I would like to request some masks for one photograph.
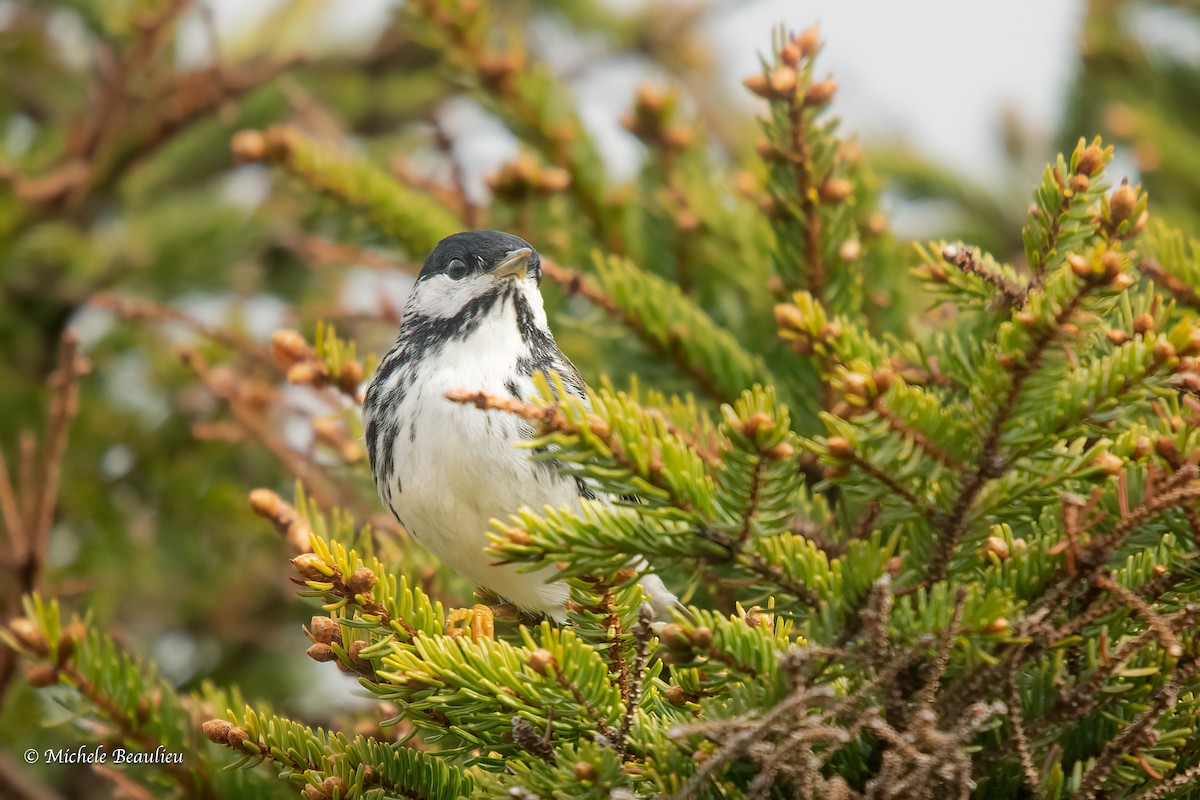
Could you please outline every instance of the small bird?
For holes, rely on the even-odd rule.
[[[578,509],[587,501],[604,502],[584,480],[561,474],[552,464],[534,460],[515,444],[533,433],[530,423],[510,414],[488,413],[446,399],[447,390],[464,389],[528,401],[534,394],[533,374],[557,372],[569,392],[587,401],[586,385],[578,371],[558,347],[549,328],[540,292],[541,270],[539,254],[523,239],[498,231],[468,231],[444,238],[427,258],[406,303],[397,341],[380,363],[368,387],[363,408],[366,445],[379,496],[409,533],[460,574],[526,612],[541,613],[563,623],[569,591],[564,581],[552,581],[550,569],[520,574],[518,564],[498,564],[485,552],[490,519],[503,518],[524,506],[540,512],[546,506]],[[658,577],[647,572],[640,582],[659,614],[677,602]]]

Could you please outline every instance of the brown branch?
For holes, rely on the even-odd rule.
[[[1161,800],[1174,791],[1191,785],[1200,780],[1200,765],[1195,765],[1168,778],[1162,783],[1149,789],[1135,798],[1135,800]]]
[[[1005,675],[1006,702],[1008,715],[1014,741],[1022,769],[1023,779],[1032,797],[1037,795],[1042,782],[1042,778],[1034,762],[1023,718],[1023,704],[1018,681],[1021,660],[1019,648],[1016,657],[1011,661]]]
[[[1157,692],[1147,710],[1106,743],[1090,769],[1085,773],[1075,796],[1081,800],[1091,800],[1098,796],[1104,781],[1115,767],[1120,758],[1142,745],[1160,716],[1174,705],[1180,689],[1177,684],[1168,683]]]
[[[851,458],[851,462],[886,487],[893,493],[910,505],[927,516],[931,515],[932,511],[926,504],[889,474],[855,452]]]
[[[1000,275],[984,268],[977,261],[975,248],[947,245],[941,253],[943,259],[963,272],[979,278],[995,287],[1000,294],[999,299],[1006,308],[1021,309],[1027,300],[1029,288],[1012,285]]]
[[[1093,578],[1093,583],[1098,587],[1114,594],[1127,606],[1144,619],[1166,653],[1173,658],[1180,658],[1183,653],[1183,648],[1177,636],[1165,619],[1155,612],[1143,598],[1113,581],[1107,575],[1101,574]]]
[[[205,386],[227,405],[237,422],[259,441],[304,485],[310,496],[323,508],[329,509],[337,506],[349,497],[348,492],[336,490],[317,464],[292,448],[269,428],[260,414],[247,403],[238,382],[223,380],[212,372],[198,353],[188,347],[180,351],[184,363],[195,372]]]
[[[1148,258],[1141,261],[1138,266],[1141,271],[1167,290],[1179,305],[1195,310],[1200,310],[1200,294],[1192,287],[1171,273],[1154,259]]]
[[[652,607],[647,603],[641,603],[638,620],[632,628],[634,639],[634,658],[632,666],[628,673],[628,682],[622,685],[623,698],[625,702],[625,709],[618,734],[617,750],[623,757],[628,748],[628,738],[632,728],[637,708],[641,700],[643,683],[648,655],[649,641],[653,634],[651,624],[655,616]]]
[[[106,292],[99,292],[91,297],[90,304],[98,308],[112,311],[123,319],[157,325],[175,323],[183,325],[201,336],[242,355],[261,366],[274,370],[277,365],[268,349],[230,331],[205,324],[191,316],[172,308],[141,298],[124,297]]]
[[[874,406],[874,410],[887,422],[893,431],[915,444],[937,461],[945,466],[960,472],[965,469],[964,465],[921,432],[909,426],[880,399]]]

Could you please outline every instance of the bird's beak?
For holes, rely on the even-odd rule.
[[[529,262],[533,252],[532,248],[524,247],[509,252],[492,270],[493,278],[499,278],[514,275],[521,279],[525,278]]]

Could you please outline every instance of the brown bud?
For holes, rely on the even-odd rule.
[[[816,107],[822,106],[830,102],[836,93],[837,85],[833,79],[826,79],[812,85],[805,94],[804,101],[804,105]]]
[[[243,163],[262,160],[267,154],[267,140],[263,133],[257,130],[242,130],[233,135],[230,145],[232,153],[236,162]]]
[[[328,776],[322,783],[321,789],[326,796],[330,798],[335,797],[335,792],[339,793],[337,796],[344,800],[348,794],[348,788],[345,782],[340,778],[336,776]]]
[[[337,382],[340,387],[347,391],[354,391],[363,380],[363,367],[358,361],[351,361],[342,365],[337,376]]]
[[[1120,346],[1129,341],[1130,337],[1126,332],[1118,329],[1111,329],[1106,332],[1107,339],[1115,346]]]
[[[770,74],[768,80],[771,90],[775,96],[781,98],[789,96],[795,91],[797,83],[797,75],[796,70],[789,66],[784,65],[774,69]]]
[[[573,773],[575,778],[580,781],[586,781],[590,782],[595,780],[597,776],[597,772],[595,768],[591,763],[584,761],[579,761],[574,764],[573,769]]]
[[[1137,200],[1137,193],[1125,182],[1112,193],[1109,204],[1113,224],[1119,224],[1129,218],[1135,208]]]
[[[1104,159],[1103,151],[1098,145],[1090,145],[1081,153],[1076,167],[1076,176],[1091,176],[1103,165]]]
[[[1115,288],[1122,291],[1132,286],[1136,281],[1134,277],[1127,273],[1119,273],[1113,277],[1109,283]]]
[[[855,449],[852,443],[848,439],[838,436],[827,438],[826,446],[826,450],[831,457],[840,461],[844,461],[852,459],[855,454]]]
[[[87,628],[80,622],[73,622],[64,629],[59,639],[57,656],[59,664],[65,663],[72,655],[77,644],[83,641],[87,634]]]
[[[996,536],[992,536],[987,539],[986,545],[984,549],[985,553],[993,554],[1002,561],[1007,559],[1010,554],[1010,549],[1006,540],[1001,537]]]
[[[271,338],[271,345],[272,353],[278,363],[283,366],[288,367],[300,362],[308,360],[313,354],[308,344],[302,335],[296,331],[288,329],[282,329],[275,332]]]
[[[638,90],[635,99],[635,106],[640,110],[654,114],[658,114],[662,112],[665,106],[666,98],[661,90],[657,87],[651,84],[642,84]]]
[[[683,233],[693,232],[697,230],[701,227],[701,220],[694,212],[688,209],[683,209],[676,214],[674,220],[677,230]]]
[[[335,660],[337,656],[331,645],[326,643],[316,642],[306,649],[306,654],[315,661],[324,663]]]
[[[324,571],[328,569],[317,555],[313,553],[304,553],[292,559],[292,563],[300,575],[309,580],[324,580],[329,577],[332,573]]]
[[[259,488],[251,491],[249,498],[250,509],[256,514],[266,518],[271,518],[275,516],[281,511],[284,504],[278,494],[271,490],[263,488]]]
[[[543,675],[549,674],[554,663],[554,657],[550,652],[544,649],[538,648],[531,652],[529,658],[529,666],[536,672]]]
[[[1013,315],[1013,320],[1022,327],[1028,329],[1032,329],[1038,326],[1039,321],[1036,315],[1026,311],[1022,311]]]
[[[205,736],[211,741],[218,744],[227,744],[229,735],[233,727],[228,721],[219,719],[211,719],[202,724],[202,730]]]
[[[373,571],[364,566],[357,569],[346,581],[346,587],[352,594],[357,595],[369,593],[376,583],[376,577]]]
[[[768,630],[774,630],[773,615],[764,612],[762,608],[758,606],[754,606],[746,611],[744,618],[745,623],[752,628],[764,627]]]
[[[1187,342],[1179,352],[1183,355],[1193,356],[1200,355],[1200,327],[1191,327],[1188,332]]]
[[[323,364],[315,361],[308,361],[292,365],[287,372],[286,379],[288,383],[299,385],[321,385],[328,376]]]
[[[785,441],[777,444],[765,452],[765,455],[776,460],[782,460],[790,458],[795,455],[795,449],[792,445]]]
[[[793,42],[799,51],[802,57],[809,58],[816,54],[821,45],[819,26],[815,25],[805,30],[796,37]]]
[[[986,634],[1001,634],[1009,631],[1010,623],[1006,618],[1002,617],[998,617],[990,622],[982,631]]]
[[[1085,191],[1089,188],[1090,182],[1089,178],[1083,174],[1077,174],[1072,176],[1069,182],[1070,189],[1075,193],[1081,193]]]
[[[628,584],[637,578],[638,572],[634,567],[625,567],[613,573],[613,584],[618,586]]]
[[[1087,260],[1077,254],[1072,252],[1067,252],[1065,259],[1076,276],[1083,279],[1089,279],[1093,274],[1092,266]]]
[[[784,64],[794,68],[798,65],[801,55],[799,47],[793,42],[785,45],[781,50],[779,55],[780,61]]]
[[[1110,281],[1121,272],[1122,264],[1121,256],[1116,251],[1107,251],[1102,256],[1100,260],[1102,271],[1102,276],[1106,281]]]
[[[54,685],[57,681],[58,670],[55,666],[47,663],[38,663],[32,665],[26,669],[24,676],[25,682],[30,686],[34,688],[44,688]]]
[[[711,752],[703,750],[698,750],[693,752],[691,758],[695,764],[703,764],[710,760],[712,756]]]
[[[1143,210],[1134,224],[1129,231],[1129,236],[1137,236],[1143,232],[1150,217],[1149,210]]]
[[[1096,457],[1092,464],[1109,475],[1116,475],[1120,473],[1124,467],[1124,460],[1115,454],[1106,452]]]
[[[311,784],[306,784],[303,789],[302,793],[305,800],[330,800],[321,790],[321,789]]]
[[[1132,327],[1135,334],[1143,334],[1154,329],[1154,317],[1148,313],[1138,314],[1134,319]]]
[[[242,746],[249,740],[249,734],[245,729],[239,726],[231,727],[226,736],[226,742],[228,746],[236,750],[241,750],[246,749]]]
[[[664,690],[663,694],[667,701],[676,706],[683,706],[688,700],[687,695],[683,688],[677,685],[671,685]]]
[[[897,575],[903,570],[903,561],[901,557],[897,556],[893,556],[888,561],[886,565],[887,572],[892,575]]]
[[[555,167],[553,168],[548,168],[542,172],[539,185],[542,190],[547,193],[555,193],[560,192],[568,188],[571,182],[571,177],[569,172],[564,169]]]
[[[1173,345],[1165,339],[1161,339],[1155,343],[1154,350],[1154,359],[1159,362],[1170,362],[1176,358],[1176,351]]]
[[[694,629],[691,633],[691,642],[693,647],[700,650],[706,650],[712,644],[713,638],[713,632],[709,628],[701,626]]]
[[[1180,459],[1178,448],[1173,440],[1166,436],[1159,436],[1155,442],[1155,453],[1172,465],[1179,463]]]
[[[757,179],[749,172],[745,170],[739,170],[734,174],[733,181],[734,190],[741,196],[746,197],[752,197],[759,191],[759,185]]]
[[[10,632],[23,647],[39,655],[46,653],[48,649],[48,644],[40,628],[31,620],[25,617],[16,617],[9,621],[8,627]]]
[[[340,643],[342,639],[341,627],[336,621],[327,616],[313,616],[310,622],[310,632],[314,640],[319,643],[330,644],[334,642]]]
[[[766,76],[760,74],[756,74],[747,77],[743,81],[743,85],[752,93],[762,98],[769,99],[773,98],[773,92],[768,81]]]
[[[873,236],[881,236],[886,233],[888,229],[887,218],[882,212],[875,211],[870,213],[866,219],[865,228],[866,232]]]
[[[847,395],[858,397],[867,397],[870,393],[870,385],[868,377],[860,374],[851,372],[846,374],[843,380],[844,390]]]
[[[849,180],[838,178],[830,178],[821,185],[818,191],[821,200],[826,203],[833,205],[839,204],[847,199],[853,192],[853,185]]]
[[[848,263],[852,263],[857,261],[861,254],[861,245],[859,241],[855,239],[846,239],[839,248],[839,255],[842,260]]]
[[[1136,460],[1141,460],[1147,457],[1153,451],[1153,446],[1149,438],[1145,436],[1138,436],[1135,440],[1133,449],[1131,455]]]
[[[690,642],[682,626],[676,623],[665,624],[659,633],[660,640],[664,647],[671,650],[685,650],[690,649]]]

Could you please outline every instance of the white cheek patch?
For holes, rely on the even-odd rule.
[[[490,275],[478,275],[455,282],[443,273],[418,282],[414,287],[408,306],[424,316],[442,319],[458,316],[467,303],[485,292],[485,283],[491,281]]]

